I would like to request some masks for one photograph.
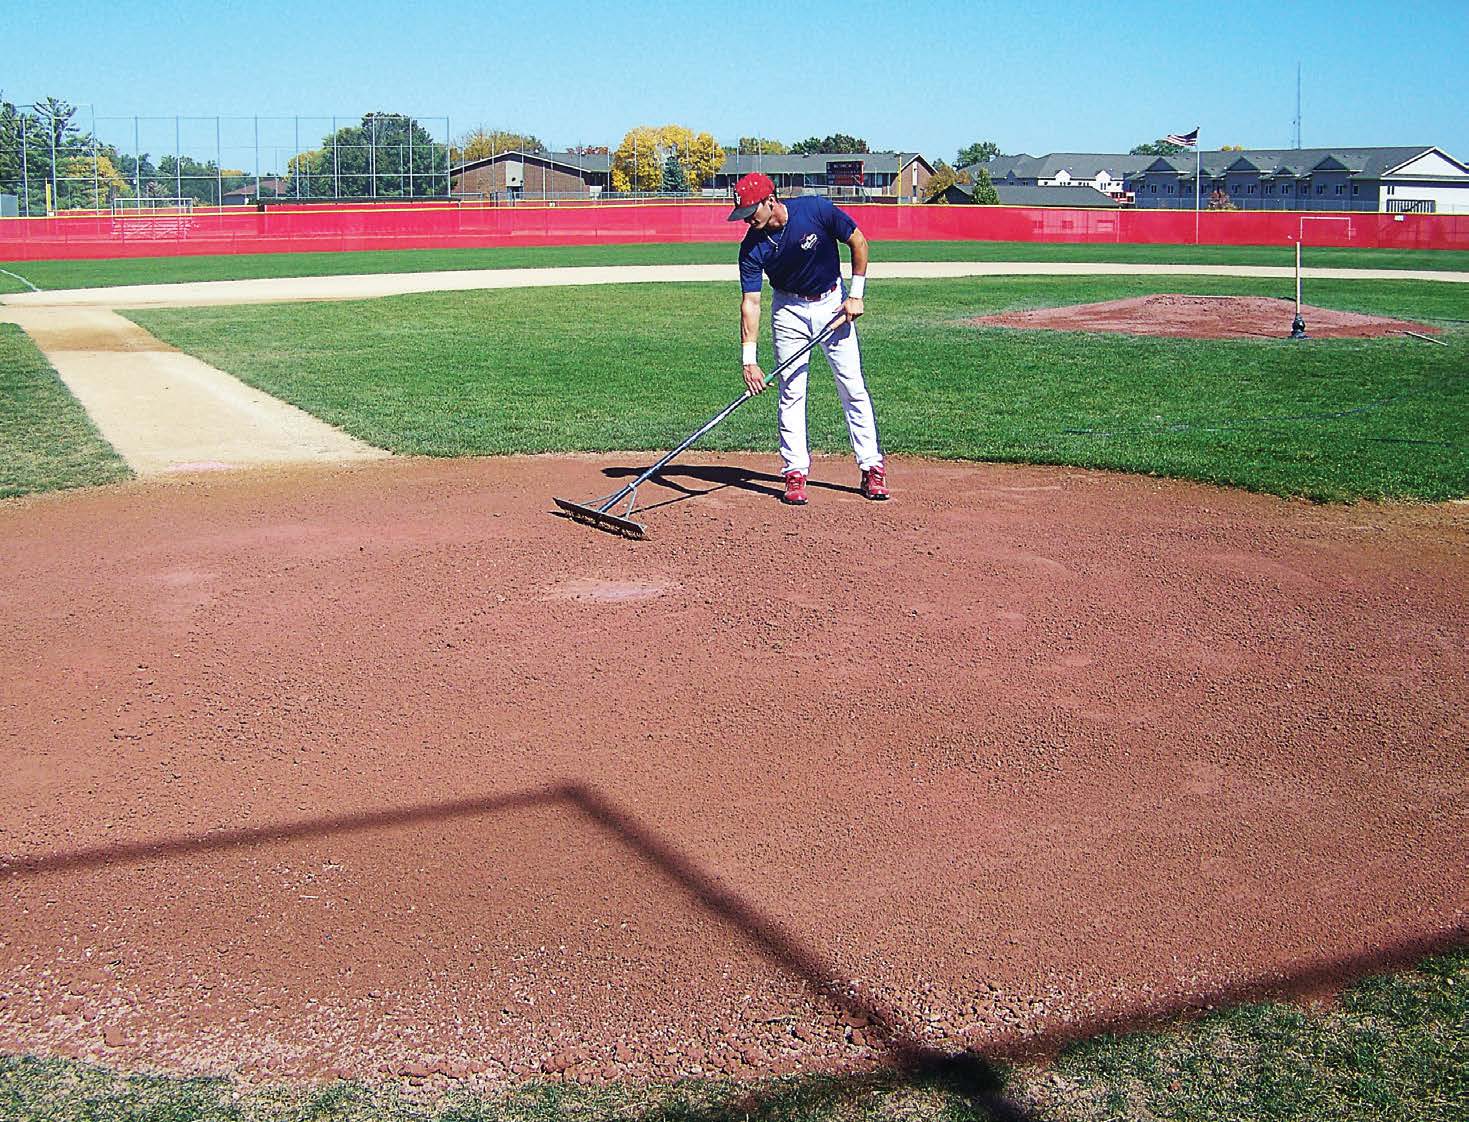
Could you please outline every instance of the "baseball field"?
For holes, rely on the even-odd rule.
[[[811,505],[782,506],[770,396],[754,400],[638,494],[650,541],[626,542],[558,517],[550,499],[611,492],[736,394],[734,285],[685,279],[263,301],[259,290],[123,291],[71,310],[53,289],[447,271],[728,264],[727,245],[16,264],[0,321],[0,528],[4,776],[0,780],[0,1116],[23,1118],[1452,1118],[1466,1094],[1465,848],[1469,287],[1417,272],[1464,273],[1466,254],[1320,251],[1323,270],[1403,270],[1404,279],[1327,274],[1308,280],[1307,326],[1337,312],[1394,320],[1391,333],[1361,338],[1191,338],[991,326],[982,317],[1180,293],[1203,300],[1290,295],[1279,276],[1060,273],[1069,262],[1248,270],[1281,263],[1272,250],[894,245],[886,261],[1033,262],[1057,274],[883,277],[877,246],[862,344],[896,497],[863,502],[829,379],[813,370]],[[207,427],[172,397],[187,390],[241,404],[246,445],[283,415],[299,419],[298,454],[251,460],[224,439],[149,458],[134,450]]]

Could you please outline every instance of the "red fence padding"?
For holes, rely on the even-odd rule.
[[[0,220],[0,261],[436,248],[737,241],[743,229],[726,221],[728,203],[504,205],[417,202],[403,205],[204,208],[178,215],[71,212],[55,217]],[[1194,211],[888,205],[866,204],[848,208],[871,240],[1065,242],[1195,244]],[[1289,245],[1303,231],[1306,245],[1423,249],[1469,249],[1469,216],[1205,211],[1197,215],[1199,245]]]

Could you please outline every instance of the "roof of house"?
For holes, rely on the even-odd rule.
[[[451,175],[461,175],[498,162],[507,161],[539,163],[574,173],[593,171],[605,172],[610,168],[612,156],[606,153],[585,155],[566,152],[529,152],[521,150],[506,150],[487,157],[482,157],[467,161],[452,169]]]
[[[1185,152],[1169,156],[1151,157],[1143,171],[1192,175],[1197,161],[1204,173],[1216,177],[1231,172],[1256,172],[1268,176],[1306,176],[1316,170],[1344,169],[1354,178],[1377,179],[1424,153],[1439,151],[1431,146],[1393,146],[1387,147],[1272,149],[1254,149],[1226,151]]]
[[[1264,175],[1306,176],[1316,169],[1327,170],[1339,165],[1354,177],[1376,179],[1426,153],[1436,152],[1458,165],[1460,161],[1431,146],[1393,146],[1296,149],[1268,149],[1185,151],[1169,156],[1086,153],[1051,153],[1041,156],[1005,155],[964,168],[971,173],[983,166],[996,183],[1008,177],[1024,179],[1051,179],[1064,169],[1073,179],[1093,179],[1103,169],[1115,175],[1137,176],[1147,173],[1193,175],[1197,160],[1205,174],[1217,177],[1229,171],[1258,171]]]
[[[996,191],[1001,205],[1012,206],[1032,206],[1116,208],[1121,205],[1117,200],[1091,187],[1008,185],[996,185]],[[974,185],[956,183],[946,189],[945,195],[952,198],[955,194],[972,202]]]
[[[931,172],[933,168],[919,152],[870,152],[865,153],[820,153],[805,155],[759,155],[751,153],[734,153],[727,156],[720,174],[742,174],[758,170],[768,175],[825,175],[829,161],[861,161],[865,173],[897,172],[917,160]]]
[[[972,173],[983,166],[993,179],[1005,178],[1012,174],[1017,178],[1054,178],[1063,169],[1073,178],[1094,179],[1102,170],[1118,176],[1139,171],[1151,162],[1152,157],[1099,153],[1062,153],[1034,156],[1023,154],[998,156],[989,161],[970,165],[963,169]]]
[[[919,152],[879,152],[875,153],[820,153],[808,155],[758,155],[750,153],[728,154],[718,174],[739,175],[758,170],[770,175],[826,175],[828,161],[862,161],[865,173],[897,172],[916,160],[931,172],[933,168]],[[593,171],[606,172],[612,164],[612,154],[583,155],[557,151],[538,153],[509,150],[465,162],[451,170],[453,175],[461,175],[496,162],[509,160],[546,164],[574,173]]]
[[[1010,185],[998,184],[996,190],[1001,204],[1015,206],[1101,207],[1114,208],[1121,206],[1117,200],[1090,186],[1046,186]]]

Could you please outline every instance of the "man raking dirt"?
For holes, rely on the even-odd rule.
[[[889,499],[872,404],[863,379],[854,321],[864,313],[863,294],[868,257],[867,242],[852,219],[823,196],[803,196],[784,203],[776,198],[772,181],[761,173],[750,173],[736,184],[737,203],[728,218],[750,226],[738,253],[742,288],[741,327],[744,393],[713,416],[675,448],[617,492],[584,504],[556,497],[555,504],[572,519],[637,540],[646,537],[646,527],[632,518],[638,488],[772,381],[780,384],[779,427],[785,486],[783,502],[804,506],[810,462],[806,422],[806,393],[810,351],[822,345],[832,368],[861,476],[860,491],[869,500]],[[777,366],[767,375],[755,360],[763,272],[771,278],[774,291],[772,328]],[[837,241],[850,245],[854,277],[850,295],[842,291]]]
[[[762,173],[750,173],[736,183],[737,203],[728,220],[746,222],[749,228],[738,253],[743,296],[740,315],[744,382],[752,395],[765,389],[765,375],[755,358],[763,274],[769,277],[774,293],[771,320],[776,359],[779,367],[837,318],[843,322],[822,344],[833,374],[861,477],[861,492],[867,499],[884,500],[889,496],[872,403],[863,378],[855,320],[863,315],[868,243],[852,218],[823,196],[799,196],[783,202],[776,197],[774,183]],[[785,482],[784,502],[805,505],[810,459],[807,439],[806,398],[809,359],[793,364],[780,375],[779,432]],[[847,243],[851,251],[853,278],[849,294],[842,291],[837,242]]]

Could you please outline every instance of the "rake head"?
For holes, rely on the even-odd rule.
[[[617,515],[608,510],[602,510],[594,506],[572,502],[561,498],[554,498],[554,502],[574,520],[622,536],[636,540],[643,540],[648,536],[644,525],[629,518]]]

